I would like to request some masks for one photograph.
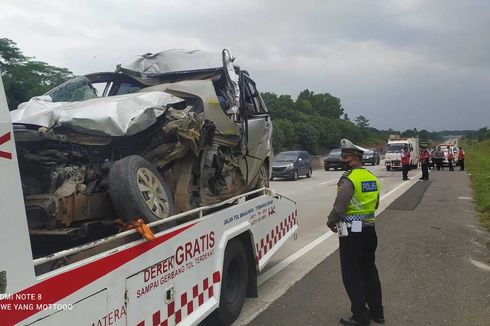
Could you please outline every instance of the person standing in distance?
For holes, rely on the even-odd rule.
[[[444,154],[442,151],[440,146],[437,146],[437,148],[435,154],[436,162],[436,166],[437,170],[444,170],[443,162],[444,160]]]
[[[380,186],[379,181],[371,172],[362,166],[362,155],[365,150],[346,139],[341,139],[341,162],[349,168],[339,179],[337,196],[333,208],[328,216],[327,225],[332,231],[339,233],[339,251],[343,283],[351,303],[352,316],[348,318],[341,318],[340,323],[344,325],[369,325],[371,319],[379,323],[385,323],[382,301],[382,294],[378,271],[375,262],[375,253],[377,246],[377,237],[375,229],[375,211],[378,207]]]
[[[459,147],[458,156],[458,163],[460,166],[460,171],[464,171],[464,163],[465,153],[462,147]]]
[[[430,154],[426,147],[422,147],[422,150],[419,156],[419,159],[421,164],[422,176],[419,180],[423,180],[425,181],[429,180],[429,171],[428,173],[430,163],[429,163],[431,156],[431,152]]]
[[[408,175],[408,174],[410,167],[410,153],[408,147],[404,147],[404,148],[403,152],[401,156],[402,172],[402,180],[409,180]]]
[[[449,171],[454,171],[453,165],[453,161],[454,157],[453,158],[452,148],[449,146],[447,146],[448,154],[447,153],[447,158],[449,166]]]

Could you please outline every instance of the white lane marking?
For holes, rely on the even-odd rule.
[[[457,199],[467,200],[471,200],[474,198],[468,197],[457,197]]]
[[[258,277],[258,285],[260,285],[286,267],[290,264],[298,259],[324,241],[336,233],[329,231],[328,232],[314,240],[293,254],[272,267]]]
[[[482,262],[471,259],[470,258],[470,262],[477,267],[483,270],[488,271],[490,272],[490,266]]]
[[[337,179],[329,180],[325,182],[320,183],[320,185],[326,185],[324,184],[334,183],[338,181],[338,177]]]
[[[275,265],[266,271],[258,277],[258,285],[260,285],[272,277],[286,267],[301,257],[326,240],[334,234],[336,234],[329,230],[328,232],[314,240],[296,252]],[[402,183],[387,193],[380,197],[380,201],[384,199],[392,194],[399,189],[408,184],[412,184],[417,181],[411,181],[406,183]],[[412,177],[418,178],[422,174],[419,173]],[[383,208],[378,211],[378,215],[385,209]],[[338,249],[336,246],[334,250]],[[328,256],[331,254],[330,252]]]
[[[302,188],[298,189],[294,190],[296,191],[283,191],[286,196],[289,196],[304,192],[304,189]],[[332,184],[338,181],[338,179],[332,179],[334,180],[329,180],[325,182],[313,184],[314,185],[310,185],[310,187],[316,187],[327,184],[332,183]],[[279,193],[281,192],[279,191],[278,191]]]

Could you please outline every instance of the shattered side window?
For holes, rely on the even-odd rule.
[[[258,91],[257,90],[253,81],[247,78],[246,81],[246,97],[247,109],[249,113],[249,114],[253,115],[255,114],[266,113],[267,111]]]
[[[250,85],[247,80],[245,88],[245,102],[247,114],[250,117],[256,114],[257,113],[257,109],[256,104],[254,100],[252,91],[250,88],[251,85]]]
[[[77,77],[58,86],[45,94],[44,95],[50,96],[52,102],[73,102],[82,101],[98,97],[97,95],[97,91],[86,77]]]
[[[130,83],[121,83],[119,86],[117,91],[115,95],[119,95],[128,94],[136,92],[142,88],[138,85]]]

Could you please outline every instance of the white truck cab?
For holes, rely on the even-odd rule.
[[[388,141],[385,152],[385,166],[387,171],[394,169],[402,169],[401,160],[401,156],[405,147],[409,148],[410,154],[410,164],[412,168],[417,168],[418,164],[419,144],[418,138],[407,138],[403,139],[395,137],[389,140]]]

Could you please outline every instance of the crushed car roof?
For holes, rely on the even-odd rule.
[[[118,70],[120,70],[138,75],[153,76],[173,72],[191,71],[198,70],[216,68],[223,68],[222,56],[218,53],[206,52],[195,50],[190,51],[188,50],[175,49],[173,50],[168,50],[156,53],[149,53],[137,56],[136,58],[129,62],[118,66]]]

